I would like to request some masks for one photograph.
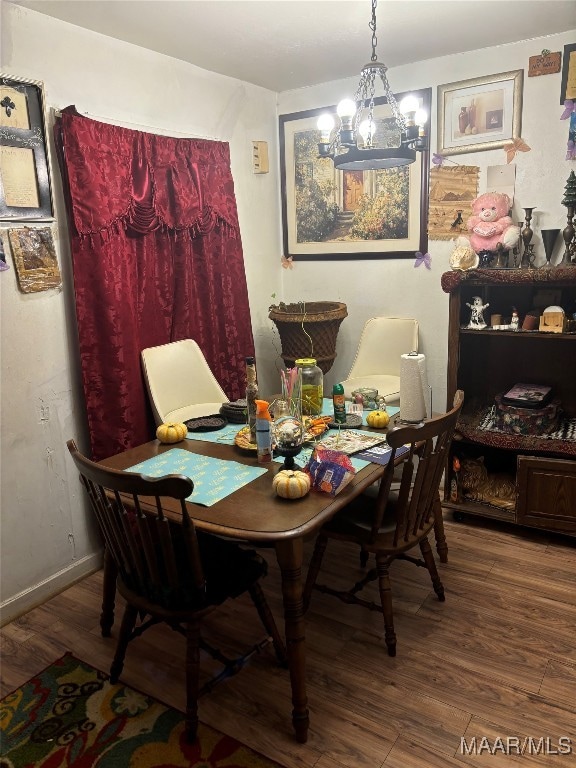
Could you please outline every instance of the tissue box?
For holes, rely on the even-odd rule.
[[[312,487],[317,490],[325,492],[335,496],[351,481],[355,474],[355,470],[348,456],[342,452],[326,449],[317,445],[305,470],[310,475]]]

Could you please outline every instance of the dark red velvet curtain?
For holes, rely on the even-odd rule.
[[[254,347],[242,250],[227,143],[165,137],[105,124],[80,115],[70,106],[58,122],[56,133],[68,205],[81,366],[93,458],[98,460],[153,438],[153,425],[141,369],[140,352],[144,348],[187,338],[196,339],[218,381],[231,400],[244,396],[244,357],[254,353]]]

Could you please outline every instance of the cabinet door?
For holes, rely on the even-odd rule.
[[[518,456],[517,488],[519,492],[516,517],[517,523],[559,532],[576,534],[576,460],[549,459],[538,457]]]

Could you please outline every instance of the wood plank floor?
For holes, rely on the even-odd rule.
[[[241,673],[200,699],[200,719],[286,766],[324,768],[444,768],[452,766],[558,766],[562,768],[576,765],[576,541],[473,519],[456,524],[446,515],[450,563],[438,566],[446,591],[446,603],[437,602],[425,570],[400,561],[391,569],[398,648],[396,659],[388,658],[382,636],[382,615],[354,606],[346,606],[331,596],[315,593],[307,619],[308,689],[311,720],[310,738],[306,745],[297,744],[292,736],[290,692],[287,672],[277,667],[269,649],[253,658]],[[1,692],[3,696],[67,651],[107,672],[114,652],[115,639],[102,639],[98,630],[102,579],[98,572],[0,630],[2,645]],[[182,637],[167,628],[156,627],[130,645],[122,680],[182,710],[184,705]],[[250,601],[242,597],[210,616],[204,634],[223,649],[233,651],[261,640],[262,634]],[[329,544],[322,580],[345,584],[345,573],[355,580],[360,572],[357,552],[336,543]],[[282,627],[279,573],[272,552],[264,551],[271,568],[263,586],[279,623]],[[504,754],[506,738],[532,739],[529,755]],[[561,754],[558,739],[570,737],[572,754]],[[482,751],[472,754],[473,736]],[[373,584],[368,589],[373,600],[379,600]]]

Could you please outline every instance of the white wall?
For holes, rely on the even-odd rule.
[[[113,39],[108,38],[4,2],[2,6],[2,72],[43,81],[48,108],[62,108],[73,103],[81,113],[131,127],[179,136],[200,136],[229,141],[258,359],[263,370],[275,355],[270,339],[267,311],[271,293],[280,291],[279,184],[277,150],[276,94]],[[99,540],[89,520],[80,486],[65,447],[66,439],[75,438],[82,449],[87,447],[83,397],[80,381],[66,217],[56,159],[52,151],[52,176],[56,202],[55,236],[59,262],[63,275],[63,289],[25,295],[18,291],[14,269],[0,273],[1,307],[1,491],[2,513],[1,546],[1,594],[3,622],[99,564]],[[260,176],[252,173],[252,139],[269,143],[271,172]]]
[[[341,324],[337,347],[338,356],[326,379],[328,386],[345,377],[350,369],[359,335],[366,320],[375,315],[416,317],[420,324],[421,351],[425,353],[435,409],[441,410],[446,404],[446,387],[448,299],[440,287],[441,273],[449,269],[448,260],[454,246],[449,242],[429,241],[429,249],[432,259],[432,269],[414,268],[412,260],[299,262],[283,275],[285,301],[310,300],[337,300],[347,302],[350,316]],[[524,68],[523,122],[522,136],[533,150],[516,154],[516,192],[513,221],[524,219],[523,206],[537,206],[533,220],[537,253],[543,254],[539,232],[540,228],[565,227],[567,210],[561,204],[565,183],[573,163],[565,162],[568,121],[560,122],[560,74],[527,78],[528,59],[545,48],[562,52],[564,45],[575,42],[573,32],[430,60],[389,70],[388,75],[391,86],[397,93],[432,86],[432,124],[431,151],[436,152],[437,85]],[[279,115],[336,104],[345,96],[353,96],[359,79],[353,78],[279,94]],[[477,165],[481,168],[479,191],[484,192],[487,166],[506,164],[506,158],[503,149],[451,156],[459,164]],[[385,51],[380,51],[381,59],[385,62]],[[562,246],[559,238],[557,250]]]
[[[327,388],[348,373],[361,329],[369,317],[382,314],[418,317],[421,325],[422,350],[426,353],[436,409],[444,407],[448,300],[440,287],[440,274],[447,269],[451,245],[431,241],[432,270],[414,269],[411,260],[296,263],[292,271],[280,268],[281,238],[276,94],[95,33],[4,3],[2,7],[1,66],[5,73],[44,81],[48,106],[57,109],[74,103],[81,113],[131,127],[170,135],[201,136],[229,141],[245,259],[261,390],[277,391],[276,357],[267,306],[279,300],[342,300],[348,305],[349,316],[342,324],[338,340],[338,358],[326,378]],[[83,396],[80,384],[65,212],[57,167],[53,156],[52,175],[56,201],[55,235],[64,288],[26,296],[18,291],[14,269],[0,274],[1,372],[1,596],[4,622],[98,564],[99,542],[88,520],[79,484],[65,452],[65,441],[72,436],[86,448]],[[533,150],[517,157],[517,197],[514,219],[522,219],[521,205],[535,205],[536,243],[540,226],[564,226],[565,209],[559,205],[570,166],[564,160],[567,126],[559,121],[559,75],[525,79],[522,135]],[[389,71],[395,91],[432,86],[434,101],[437,84],[526,67],[529,57],[547,47],[554,51],[574,40],[574,32],[557,36],[425,62]],[[333,104],[356,89],[356,78],[279,95],[280,113]],[[251,140],[269,142],[271,173],[254,176],[251,166]],[[458,162],[485,166],[505,162],[502,149],[457,157]]]

